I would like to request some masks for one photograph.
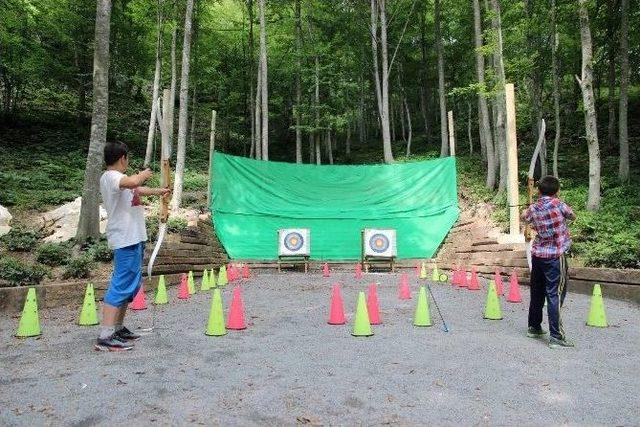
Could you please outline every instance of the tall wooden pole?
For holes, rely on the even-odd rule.
[[[510,221],[510,237],[519,239],[520,234],[519,203],[518,178],[517,142],[516,127],[515,98],[514,84],[505,84],[506,111],[507,156],[508,170],[508,182],[507,180]]]
[[[210,206],[211,194],[211,182],[213,178],[213,160],[215,149],[215,142],[216,120],[216,110],[212,110],[211,121],[210,141],[209,156],[209,174],[207,192],[207,205]]]
[[[453,118],[453,111],[448,111],[447,115],[448,117],[448,130],[449,140],[450,156],[455,156],[455,134]]]

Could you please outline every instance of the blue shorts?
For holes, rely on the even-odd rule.
[[[140,243],[114,250],[114,267],[111,281],[103,300],[107,304],[117,308],[121,307],[125,304],[131,302],[141,286],[142,278],[142,268],[145,242]]]

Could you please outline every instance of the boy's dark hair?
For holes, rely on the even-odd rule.
[[[552,196],[558,193],[560,187],[560,183],[558,179],[554,176],[548,175],[540,179],[538,183],[538,188],[541,194],[545,196]]]
[[[104,159],[107,166],[110,166],[114,164],[123,156],[128,156],[128,149],[127,145],[121,142],[107,142],[104,148]]]

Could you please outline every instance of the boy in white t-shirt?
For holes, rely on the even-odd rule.
[[[144,245],[147,239],[144,214],[144,209],[140,202],[140,196],[160,195],[167,198],[171,190],[167,188],[145,188],[141,185],[153,175],[149,168],[132,176],[125,175],[129,163],[127,146],[122,142],[106,143],[104,150],[106,169],[100,179],[100,190],[108,218],[106,233],[109,246],[114,250],[114,264],[112,277],[103,301],[103,319],[100,333],[95,346],[96,350],[109,351],[131,350],[133,346],[131,342],[141,337],[123,326],[123,320],[128,306],[140,288],[142,277],[142,265],[144,253]]]

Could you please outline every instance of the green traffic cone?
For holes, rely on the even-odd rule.
[[[483,318],[491,320],[499,320],[503,319],[500,303],[497,293],[496,287],[494,281],[489,281],[489,286]]]
[[[587,326],[596,327],[602,327],[600,328],[608,327],[602,294],[601,288],[600,284],[595,284],[593,290],[593,294],[591,300],[590,310],[586,324]]]
[[[432,274],[432,280],[433,282],[437,282],[440,281],[440,274],[439,272],[436,264],[434,264],[434,268]]]
[[[226,267],[227,266],[223,265],[220,268],[218,278],[218,286],[220,286],[224,287],[228,282]]]
[[[188,291],[190,295],[192,295],[196,292],[194,279],[192,271],[189,271],[188,276],[188,281],[187,283],[188,287]]]
[[[159,279],[155,295],[154,302],[157,305],[168,304],[168,299],[165,281],[165,276],[161,275]]]
[[[210,289],[213,289],[217,287],[216,278],[216,277],[213,267],[210,271],[209,276],[209,283]]]
[[[426,267],[425,263],[423,262],[422,261],[421,266],[419,278],[421,279],[425,279],[427,278]]]
[[[39,321],[37,301],[35,288],[29,288],[16,334],[15,335],[16,337],[21,338],[37,336],[41,335],[41,331]]]
[[[434,325],[431,320],[425,287],[421,286],[419,291],[414,318],[414,326],[426,327]]]
[[[89,283],[86,288],[83,304],[79,318],[78,325],[83,326],[93,326],[99,324],[96,305],[95,301],[95,297],[93,284]]]
[[[206,269],[204,269],[202,275],[201,282],[201,286],[200,291],[205,291],[210,290],[210,286],[209,282],[208,273]]]
[[[210,311],[207,328],[205,334],[209,336],[221,336],[226,335],[226,331],[224,319],[222,300],[220,290],[216,288],[213,293],[212,301]]]
[[[355,317],[353,330],[352,335],[355,336],[372,336],[373,332],[371,328],[366,301],[365,294],[363,291],[359,291],[358,297]]]

